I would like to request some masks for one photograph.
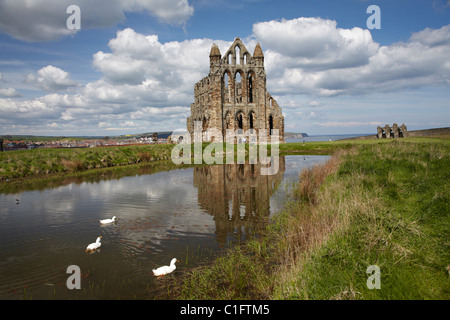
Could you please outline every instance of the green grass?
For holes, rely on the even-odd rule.
[[[447,267],[450,262],[450,236],[449,202],[450,160],[448,144],[408,143],[395,143],[389,145],[360,147],[356,156],[348,155],[339,169],[335,178],[344,190],[343,199],[357,198],[358,202],[352,210],[337,213],[339,218],[343,220],[348,219],[348,223],[342,223],[340,229],[329,238],[326,244],[313,252],[310,258],[302,264],[301,273],[294,276],[297,280],[291,284],[290,293],[281,294],[281,298],[336,299],[450,299],[450,282]],[[366,285],[367,275],[366,270],[369,265],[378,265],[381,269],[381,290],[369,290]],[[355,195],[352,189],[360,194]]]
[[[131,165],[146,162],[165,160],[169,160],[171,156],[172,145],[150,145],[146,146],[132,146],[93,148],[53,149],[48,148],[44,149],[39,149],[16,151],[0,152],[0,180],[11,179],[65,172],[70,173],[102,168]]]
[[[390,139],[375,139],[357,140],[347,139],[349,140],[326,141],[298,143],[290,143],[280,144],[280,152],[282,155],[293,154],[291,155],[300,154],[312,154],[316,155],[323,154],[329,155],[338,150],[350,150],[353,146],[364,145],[375,145],[395,143],[398,140]],[[412,137],[410,138],[402,138],[400,142],[417,143],[426,143],[449,144],[450,139],[445,139],[430,137]]]
[[[131,165],[157,161],[170,160],[174,145],[143,145],[137,146],[99,147],[93,148],[37,149],[16,151],[0,152],[0,181],[29,177],[41,177],[45,175],[57,173],[76,173],[96,169]],[[395,140],[375,140],[348,140],[325,142],[287,143],[279,145],[279,151],[281,155],[310,154],[318,155],[323,154],[329,155],[338,150],[349,149],[356,145],[389,144]],[[407,138],[401,141],[406,142],[441,143],[448,140],[432,138]],[[245,144],[245,159],[249,158],[249,145]],[[236,162],[238,146],[234,145],[234,158]],[[202,143],[202,153],[210,144]],[[268,154],[270,155],[272,147],[268,144]],[[194,156],[194,146],[192,146],[192,156]],[[259,148],[256,153],[259,159]],[[223,145],[224,153],[227,146]]]
[[[450,299],[450,283],[448,267],[450,263],[450,221],[449,217],[450,157],[449,140],[418,138],[392,142],[357,141],[351,149],[343,142],[345,152],[335,156],[327,165],[308,170],[301,175],[299,183],[293,193],[296,200],[286,203],[285,209],[274,217],[263,238],[251,240],[211,264],[193,270],[172,285],[173,289],[166,298],[185,299]],[[370,265],[378,265],[381,271],[381,289],[370,290],[365,283],[370,275],[365,272]]]

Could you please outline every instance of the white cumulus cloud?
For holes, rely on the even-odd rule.
[[[77,85],[78,84],[70,79],[69,73],[57,67],[50,65],[42,68],[35,73],[37,74],[28,74],[26,81],[29,83],[33,83],[39,88],[45,91],[55,91],[64,90]]]
[[[358,28],[346,29],[338,28],[335,21],[318,18],[297,18],[299,19],[263,22],[255,24],[253,28],[254,35],[264,48],[269,88],[273,94],[281,95],[292,94],[307,94],[315,96],[333,96],[345,94],[355,95],[379,92],[388,92],[432,85],[449,84],[450,74],[450,25],[437,29],[428,28],[412,35],[408,41],[381,46],[373,41],[369,31]]]
[[[37,41],[49,41],[75,34],[78,30],[68,30],[66,21],[72,15],[65,12],[70,5],[78,5],[81,12],[81,29],[87,29],[109,27],[113,26],[125,19],[125,12],[143,12],[155,17],[164,22],[179,25],[185,24],[193,14],[194,8],[185,0],[72,0],[2,0],[0,4],[0,31],[20,40],[36,42]]]
[[[370,31],[359,28],[345,29],[337,28],[336,21],[319,18],[302,18],[290,20],[272,21],[256,23],[253,27],[253,32],[255,36],[266,50],[270,50],[271,59],[290,67],[300,67],[305,69],[320,70],[332,68],[345,68],[359,66],[367,63],[370,57],[377,52],[379,45],[373,41]],[[275,57],[271,58],[272,53]]]
[[[12,88],[0,88],[0,95],[4,97],[20,97],[21,95],[16,89]]]

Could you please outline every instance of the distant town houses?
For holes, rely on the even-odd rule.
[[[0,147],[0,151],[30,150],[40,148],[88,148],[101,147],[116,146],[137,145],[160,144],[167,143],[167,138],[158,138],[155,140],[151,137],[131,137],[128,139],[113,139],[109,138],[78,140],[65,140],[43,141],[12,140],[1,139]]]

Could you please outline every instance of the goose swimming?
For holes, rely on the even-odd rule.
[[[91,252],[99,248],[100,248],[101,244],[101,240],[102,236],[99,236],[96,240],[96,242],[94,243],[89,244],[86,249],[86,252]]]
[[[160,277],[173,272],[176,268],[175,263],[178,262],[180,262],[175,258],[174,257],[171,261],[170,266],[163,266],[152,270],[154,275]]]
[[[103,224],[107,224],[112,223],[116,221],[117,221],[117,219],[115,215],[112,219],[106,219],[100,220],[100,223]]]

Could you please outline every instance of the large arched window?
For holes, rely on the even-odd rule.
[[[240,57],[240,48],[241,47],[237,46],[236,45],[235,50],[236,63],[237,65],[241,64]]]
[[[247,94],[248,103],[254,103],[255,99],[255,89],[254,91],[255,84],[255,80],[254,73],[249,71],[247,79],[247,83],[248,95]]]
[[[251,111],[249,115],[249,129],[254,129],[255,123],[255,115],[253,111]]]
[[[202,130],[205,131],[208,129],[208,126],[206,117],[203,117],[202,124]]]
[[[242,103],[242,92],[243,88],[242,81],[242,77],[240,71],[237,71],[235,75],[235,91],[236,91],[235,95],[236,99],[236,103]]]
[[[229,72],[230,71],[225,71],[225,72],[222,79],[223,79],[222,84],[223,90],[223,94],[224,102],[226,103],[230,103],[231,101],[231,97],[230,86],[231,76]]]
[[[273,121],[274,123],[273,118],[273,117],[271,114],[269,117],[269,134],[272,135],[273,125]]]
[[[243,119],[243,114],[242,112],[238,112],[236,116],[237,128],[238,129],[243,129],[243,124],[244,126],[243,122],[244,118]]]

